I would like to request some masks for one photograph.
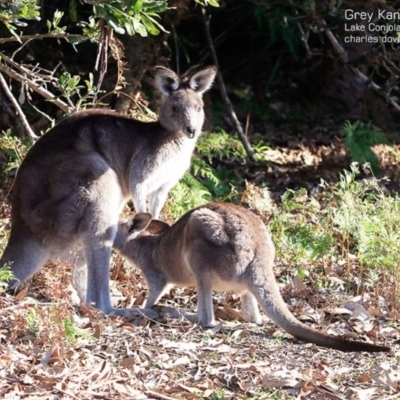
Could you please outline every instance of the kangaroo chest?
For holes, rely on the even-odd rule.
[[[150,193],[163,186],[173,186],[178,182],[190,165],[191,155],[194,148],[194,143],[188,141],[180,145],[179,148],[166,148],[159,152],[159,154],[153,160],[149,160],[148,167],[148,174],[145,181],[147,188]]]

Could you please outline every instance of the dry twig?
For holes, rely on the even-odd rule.
[[[108,49],[113,36],[113,32],[112,28],[108,27],[107,26],[104,19],[99,20],[99,25],[101,33],[98,46],[97,55],[95,66],[95,70],[99,71],[99,76],[97,84],[97,88],[100,88],[107,70],[108,62]]]
[[[30,126],[28,121],[19,104],[17,100],[16,100],[8,86],[6,81],[2,73],[0,71],[0,85],[13,105],[17,113],[21,119],[22,124],[24,127],[30,140],[33,143],[39,138],[34,132]]]
[[[225,85],[220,71],[218,59],[215,50],[210,33],[210,17],[207,18],[206,12],[204,7],[202,7],[202,12],[203,20],[207,42],[213,59],[213,61],[217,68],[217,80],[221,95],[223,101],[229,117],[238,134],[241,141],[251,161],[255,161],[255,158],[253,152],[240,123],[234,110],[231,102],[227,93]]]
[[[34,91],[36,92],[46,99],[51,100],[53,104],[54,104],[59,108],[66,113],[72,112],[73,107],[69,106],[64,102],[62,100],[58,99],[50,92],[42,86],[36,83],[5,65],[0,62],[0,71],[7,75],[11,78],[21,83],[26,84]],[[0,53],[0,57],[4,57],[2,53]]]
[[[48,39],[46,38],[55,39],[77,39],[82,38],[82,35],[67,34],[55,33],[49,33],[47,34],[25,35],[24,36],[16,37],[0,38],[0,44],[2,44],[12,42],[23,42],[34,39],[37,40]]]

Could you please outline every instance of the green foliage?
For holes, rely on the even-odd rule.
[[[88,334],[80,329],[79,329],[74,325],[72,320],[68,316],[61,321],[61,324],[62,322],[64,328],[65,336],[68,342],[73,343],[75,343],[78,338],[88,339],[92,339],[92,336]]]
[[[159,13],[166,11],[168,8],[167,0],[114,0],[107,3],[94,6],[94,13],[96,17],[105,19],[110,26],[119,34],[124,34],[133,35],[137,33],[142,36],[146,36],[150,33],[152,35],[158,35],[160,31],[166,32],[162,25],[155,19]]]
[[[194,156],[192,159],[191,166],[193,171],[193,175],[195,176],[199,176],[217,185],[220,181],[219,180],[214,173],[214,171],[210,164],[209,164],[204,160],[201,158]]]
[[[39,20],[40,18],[39,6],[37,6],[37,0],[16,0],[12,1],[6,1],[0,3],[0,20],[3,22],[11,22],[18,23],[22,26],[26,26],[26,23],[21,23],[18,19],[28,19],[26,20],[34,19]]]
[[[203,6],[207,6],[209,5],[215,7],[219,7],[219,5],[218,0],[195,0],[195,2],[202,5]]]
[[[349,155],[352,161],[355,161],[361,164],[368,162],[370,163],[373,170],[376,171],[379,169],[379,161],[377,156],[370,147],[379,144],[386,143],[386,138],[381,129],[372,127],[370,122],[366,124],[360,121],[352,123],[350,121],[346,121],[340,133],[346,138],[344,143],[347,149]]]
[[[81,77],[77,75],[71,76],[70,72],[64,72],[59,79],[59,88],[62,93],[62,97],[66,99],[68,103],[74,106],[78,110],[83,110],[87,108],[91,108],[93,105],[93,101],[96,97],[99,92],[97,88],[93,82],[93,74],[89,72],[89,79],[84,81],[85,85],[81,85]]]
[[[26,316],[26,322],[28,326],[29,333],[34,337],[36,338],[38,336],[40,328],[40,316],[39,316],[37,311],[37,307],[35,307],[30,308]]]
[[[60,76],[59,81],[60,87],[65,97],[69,98],[74,94],[80,89],[83,88],[78,86],[78,85],[80,81],[80,77],[76,75],[77,76],[72,76],[67,72],[65,72]]]
[[[221,390],[215,391],[214,391],[210,394],[208,398],[211,400],[224,400],[225,398],[225,392],[222,388]]]
[[[78,338],[88,339],[88,340],[92,339],[92,336],[78,328],[74,324],[72,320],[69,316],[60,317],[60,309],[55,305],[50,306],[50,308],[41,308],[37,306],[30,308],[26,316],[26,321],[29,333],[36,338],[40,338],[52,341],[59,341],[63,339],[70,343],[75,343]]]
[[[6,287],[7,289],[8,282],[14,277],[12,272],[11,271],[9,266],[7,265],[5,265],[0,268],[0,294]]]
[[[212,169],[213,179],[206,177],[203,181],[204,186],[208,189],[212,196],[215,200],[224,201],[231,196],[234,192],[234,188],[244,184],[243,178],[241,177],[232,169],[223,168],[222,166],[218,165],[217,167]]]
[[[201,137],[198,143],[196,148],[199,153],[203,156],[207,158],[211,162],[212,158],[215,157],[220,159],[223,158],[235,157],[245,161],[247,157],[246,152],[242,144],[238,138],[234,136],[229,134],[223,130],[215,132],[206,134]]]
[[[2,173],[6,174],[12,170],[18,168],[28,151],[31,146],[31,143],[27,137],[23,138],[19,138],[12,135],[11,130],[6,130],[8,131],[2,133],[0,137],[0,150],[3,151],[8,158],[8,161]]]
[[[186,173],[176,187],[171,191],[169,196],[168,207],[172,217],[176,219],[180,217],[185,213],[194,208],[211,201],[211,195],[205,186],[204,186],[189,173]]]
[[[333,193],[341,199],[334,217],[335,229],[342,234],[347,246],[352,253],[356,254],[362,267],[379,271],[384,269],[400,278],[400,249],[398,245],[400,238],[399,225],[400,227],[400,198],[396,196],[385,196],[379,185],[379,180],[374,178],[360,182],[356,180],[358,169],[357,165],[353,164],[351,170],[342,175],[341,180],[336,186]]]
[[[398,228],[400,224],[400,196],[385,196],[379,185],[380,181],[374,178],[362,181],[355,179],[359,173],[357,164],[353,163],[350,171],[344,171],[337,184],[332,185],[322,182],[324,190],[322,197],[318,200],[308,196],[305,190],[296,191],[288,190],[282,198],[282,207],[274,214],[269,226],[274,238],[278,258],[285,263],[293,265],[298,269],[306,269],[310,265],[337,263],[347,264],[356,259],[361,269],[365,285],[375,285],[383,272],[400,280],[400,233]]]
[[[64,14],[63,12],[56,10],[54,13],[53,17],[53,21],[47,21],[46,23],[48,30],[49,34],[50,32],[57,33],[65,33],[67,27],[66,26],[60,27],[59,25]]]
[[[225,199],[230,196],[234,187],[243,184],[243,179],[237,175],[235,171],[220,166],[212,167],[212,163],[213,159],[220,159],[235,158],[245,162],[247,155],[245,150],[240,140],[224,131],[220,131],[207,134],[201,137],[196,148],[201,157],[193,157],[192,162],[193,174],[200,179],[205,188],[209,191],[211,197],[218,200]]]
[[[217,158],[221,159],[225,158],[234,157],[244,160],[246,159],[246,153],[240,141],[223,131],[218,132],[205,135],[199,141],[197,148],[199,155],[192,157],[191,167],[192,173],[186,173],[184,177],[175,188],[171,191],[168,206],[170,210],[172,217],[176,219],[191,209],[199,206],[213,200],[225,200],[230,197],[235,187],[243,184],[242,178],[237,175],[235,171],[223,168],[221,166],[213,167],[212,162],[213,158]]]
[[[288,190],[282,197],[282,210],[275,214],[269,226],[274,237],[277,248],[277,254],[284,262],[297,264],[299,266],[304,266],[314,262],[324,260],[336,255],[331,227],[324,215],[320,213],[319,203],[314,199],[308,197],[305,188],[298,191]]]
[[[95,18],[91,16],[88,21],[89,22],[83,21],[81,21],[77,24],[82,27],[83,36],[88,39],[94,41],[98,40],[100,36],[100,29]],[[71,38],[68,40],[71,41]]]
[[[39,10],[40,8],[37,4],[37,0],[16,0],[11,2],[0,2],[0,21],[4,23],[10,32],[13,36],[18,37],[16,33],[16,26],[23,27],[28,23],[20,21],[21,19],[30,20],[40,20],[40,14]]]

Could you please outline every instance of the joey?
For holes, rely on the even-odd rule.
[[[260,324],[261,320],[258,304],[270,319],[287,332],[300,339],[326,347],[346,351],[365,351],[372,352],[389,351],[391,348],[358,341],[350,341],[318,331],[297,320],[290,311],[283,300],[274,276],[273,269],[275,250],[269,234],[262,220],[247,209],[228,203],[210,203],[190,211],[171,226],[158,220],[151,220],[151,215],[147,213],[138,214],[129,222],[120,222],[114,244],[116,249],[142,271],[149,288],[149,293],[146,307],[151,308],[172,285],[197,287],[198,307],[196,319],[205,328],[215,324],[212,299],[212,291],[233,291],[241,294],[242,314],[246,320]]]

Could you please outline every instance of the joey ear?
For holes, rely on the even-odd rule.
[[[170,228],[170,225],[166,222],[156,219],[152,219],[147,229],[147,231],[151,233],[152,234],[160,234],[164,232]]]
[[[146,229],[149,225],[152,219],[152,215],[149,213],[137,213],[132,219],[127,233],[140,232]]]
[[[190,77],[189,82],[190,87],[199,94],[202,94],[210,88],[215,78],[218,69],[214,66],[210,66],[206,67],[195,73]]]
[[[161,66],[157,66],[154,68],[155,74],[155,86],[164,94],[168,96],[174,91],[178,89],[180,83],[180,79],[176,73],[169,69]]]

